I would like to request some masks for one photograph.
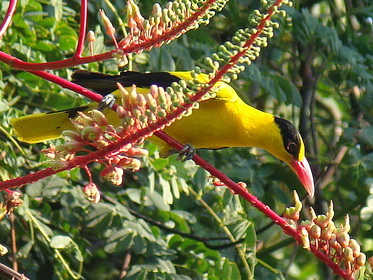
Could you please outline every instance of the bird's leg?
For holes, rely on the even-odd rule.
[[[178,160],[181,160],[183,162],[187,160],[189,160],[193,158],[196,153],[196,151],[192,145],[188,144],[186,144],[180,151],[178,156]]]
[[[115,103],[116,99],[116,97],[112,94],[108,94],[107,96],[106,94],[100,102],[97,108],[100,112],[101,111],[106,108],[112,108]]]

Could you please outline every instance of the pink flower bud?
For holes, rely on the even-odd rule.
[[[146,100],[143,94],[138,94],[137,97],[137,104],[141,107],[145,107],[146,105]]]
[[[126,111],[123,106],[117,106],[116,111],[116,115],[117,113],[118,118],[123,119],[124,119],[126,115]]]
[[[373,256],[368,259],[369,264],[373,270]]]
[[[97,204],[100,200],[100,193],[98,187],[92,182],[90,182],[90,183],[85,186],[84,185],[83,192],[84,194],[89,201],[95,204]]]
[[[130,157],[141,157],[148,156],[149,153],[148,150],[140,148],[133,147],[131,148],[130,149],[126,151],[126,155]]]

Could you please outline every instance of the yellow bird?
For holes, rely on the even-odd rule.
[[[233,88],[224,82],[218,82],[214,87],[214,97],[201,101],[199,109],[193,111],[191,115],[176,121],[170,126],[163,129],[166,133],[183,144],[189,144],[196,148],[215,149],[229,147],[256,147],[266,150],[274,156],[288,164],[298,177],[310,196],[314,196],[314,183],[312,173],[308,162],[305,156],[305,148],[300,134],[292,123],[284,119],[251,107],[241,100]],[[129,71],[120,73],[120,75],[108,75],[79,70],[72,75],[72,81],[103,95],[114,93],[118,90],[117,83],[121,83],[125,87],[136,85],[138,92],[143,93],[148,92],[149,86],[154,85],[166,88],[174,82],[191,79],[190,72],[171,72],[141,73]],[[97,107],[97,103],[91,103],[86,106],[54,112],[34,114],[10,120],[12,125],[19,140],[28,143],[35,143],[53,139],[60,137],[62,131],[74,128],[69,120],[76,117],[78,111],[86,111]],[[119,120],[113,110],[105,110],[108,119],[114,125],[119,125]],[[167,145],[161,140],[154,136],[149,139],[166,149]],[[202,82],[207,81],[207,75],[200,74],[198,80]]]

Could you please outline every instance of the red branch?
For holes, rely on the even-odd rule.
[[[0,40],[3,37],[8,27],[10,26],[12,18],[14,14],[17,4],[17,0],[11,0],[9,3],[9,4],[5,17],[0,26]]]
[[[281,227],[285,234],[293,237],[298,244],[302,244],[300,232],[290,226],[286,220],[275,212],[268,206],[263,203],[255,196],[248,192],[248,190],[231,180],[228,176],[217,169],[198,155],[195,155],[192,160],[207,171],[213,176],[217,178],[234,192],[234,194],[238,194],[261,212],[271,219],[275,223]],[[329,255],[317,249],[317,247],[311,244],[310,246],[310,250],[315,256],[326,264],[338,275],[347,280],[353,280],[353,277],[350,275],[331,259]],[[162,131],[159,131],[154,134],[170,145],[180,151],[184,146],[172,138]]]
[[[88,63],[101,61],[113,58],[113,57],[119,50],[114,50],[97,55],[86,57],[80,57],[79,53],[77,48],[75,56],[64,60],[42,63],[33,63],[25,62],[12,56],[0,51],[0,61],[4,62],[13,68],[28,71],[40,71],[66,68]],[[162,34],[144,42],[138,44],[134,44],[121,50],[120,50],[124,55],[145,50],[155,46],[161,42],[164,42],[181,34],[190,27],[209,10],[216,0],[208,0],[205,4],[200,7],[196,12],[186,19],[180,24],[168,31]],[[86,27],[86,18],[81,20],[81,22]],[[82,47],[81,41],[78,41],[78,47]],[[82,4],[87,0],[82,0]],[[79,32],[82,32],[82,26]],[[84,12],[82,15],[86,15]]]
[[[86,36],[87,20],[88,11],[87,7],[88,3],[87,4],[88,0],[81,0],[81,8],[80,23],[80,27],[78,41],[76,51],[74,57],[77,58],[81,58],[82,53],[84,48],[84,44]]]

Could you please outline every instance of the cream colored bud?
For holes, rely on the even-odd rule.
[[[98,139],[99,139],[102,134],[102,130],[100,128],[91,126],[88,126],[83,129],[82,134],[85,139],[89,141],[94,141]]]
[[[315,225],[312,226],[310,232],[311,237],[313,237],[315,239],[319,239],[321,235],[321,227],[315,224]]]
[[[87,35],[87,38],[88,42],[93,43],[96,39],[94,31],[90,30]]]
[[[349,243],[349,247],[353,250],[354,256],[355,257],[357,257],[360,253],[360,246],[356,240],[351,238]]]
[[[349,247],[347,247],[343,249],[343,255],[344,259],[348,262],[352,262],[354,259],[353,254],[353,250]]]
[[[131,168],[135,171],[139,170],[141,166],[141,161],[138,159],[134,159],[136,158],[132,159],[131,166]]]
[[[108,166],[99,174],[107,180],[111,182],[115,185],[121,185],[122,183],[124,170],[118,167]]]
[[[362,266],[365,265],[366,261],[366,255],[364,253],[360,253],[357,257],[355,261],[358,266]]]
[[[94,121],[100,126],[106,126],[108,125],[108,121],[106,117],[101,111],[97,110],[92,110],[90,113],[93,120]]]
[[[350,237],[348,233],[342,232],[341,233],[337,233],[336,238],[337,238],[337,242],[341,245],[342,248],[346,248],[349,244],[350,240]]]
[[[84,147],[84,143],[80,141],[69,141],[57,147],[58,150],[67,151],[72,151],[80,149],[83,145]]]
[[[313,220],[315,224],[316,224],[322,228],[324,228],[328,225],[329,221],[329,219],[324,215],[319,215]]]
[[[61,133],[61,136],[65,138],[69,138],[73,140],[82,140],[82,138],[81,134],[78,133],[74,131],[70,130],[66,130]]]
[[[4,246],[0,244],[0,255],[3,256],[8,253],[8,249]]]
[[[308,232],[306,228],[302,227],[300,231],[301,241],[302,239],[303,248],[309,250],[310,248],[310,242]]]
[[[100,9],[99,12],[102,19],[102,21],[104,25],[106,33],[110,36],[113,36],[115,33],[115,29],[112,24],[110,20],[106,15],[104,11],[105,10]]]

